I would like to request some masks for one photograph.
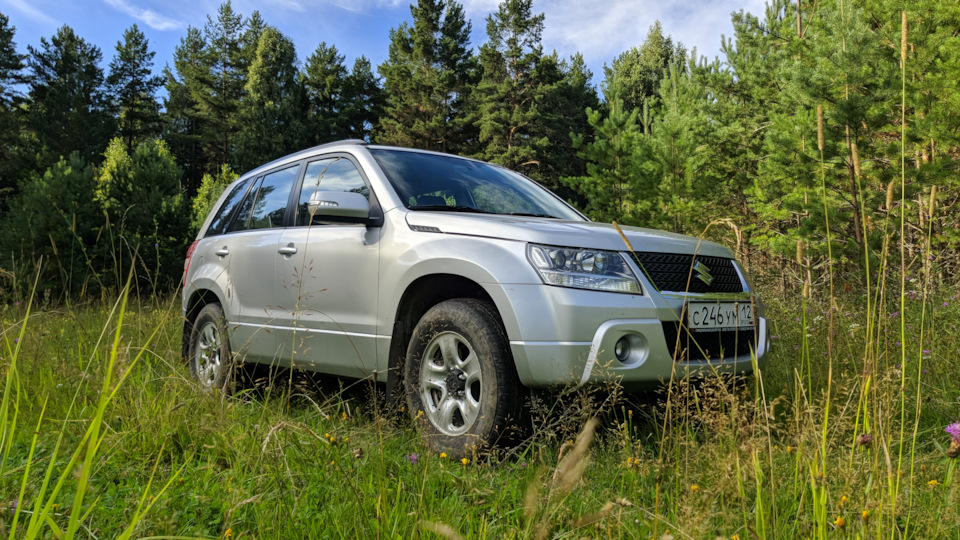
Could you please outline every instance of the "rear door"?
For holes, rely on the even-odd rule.
[[[296,202],[292,226],[282,232],[278,247],[286,253],[277,262],[277,294],[279,323],[283,328],[281,342],[284,357],[292,358],[297,364],[310,364],[312,369],[333,374],[355,377],[365,377],[376,369],[378,281],[380,227],[369,227],[355,220],[321,221],[311,218],[307,204],[313,194],[326,191],[357,192],[371,199],[371,191],[359,165],[348,154],[330,154],[307,162]]]
[[[237,208],[225,233],[214,239],[212,256],[218,258],[227,276],[226,298],[224,307],[230,327],[230,339],[233,350],[245,353],[249,361],[271,362],[279,357],[279,341],[273,329],[279,318],[274,284],[277,261],[281,256],[278,252],[279,242],[286,222],[291,194],[299,175],[300,163],[268,172],[256,179]]]

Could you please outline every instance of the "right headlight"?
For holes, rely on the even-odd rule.
[[[627,263],[622,254],[617,252],[591,249],[569,248],[532,244],[528,244],[527,251],[528,260],[537,271],[544,283],[559,286],[621,293],[642,294],[642,290],[636,276]]]

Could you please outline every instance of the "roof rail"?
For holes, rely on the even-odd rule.
[[[366,145],[370,143],[360,139],[347,139],[344,140],[326,143],[301,150],[276,159],[245,172],[242,176],[247,176],[252,173],[271,168],[276,164],[309,154],[317,150],[335,146],[350,145]]]

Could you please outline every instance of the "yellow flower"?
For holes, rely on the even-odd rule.
[[[184,482],[184,478],[182,477],[180,477],[179,480],[180,483],[183,483]]]
[[[324,433],[324,438],[328,440],[330,439],[330,434],[328,433]]]
[[[861,514],[862,519],[866,521],[869,516],[869,511],[866,509],[864,509]]]
[[[336,464],[337,463],[333,460],[330,462],[331,466],[335,466]]]
[[[632,410],[628,410],[628,416],[631,416],[631,418],[633,414],[633,410],[631,409]]]
[[[233,536],[232,528],[228,528],[224,533],[224,537],[227,538],[232,538]]]
[[[738,534],[734,534],[733,536],[732,534],[731,540],[740,540],[740,538]]]
[[[928,482],[928,486],[929,485],[933,487],[940,485],[940,483],[935,479],[932,480]]]
[[[343,441],[345,443],[349,443],[349,437],[345,437]]]
[[[342,414],[342,418],[343,420],[347,420],[348,416],[346,412],[343,412]]]
[[[845,495],[843,495],[840,499],[838,503],[838,507],[841,507],[848,502],[849,502],[849,498]]]
[[[632,457],[628,457],[627,460],[627,466],[630,467],[634,464],[634,458]]]
[[[232,493],[232,487],[228,487],[227,491],[228,493]]]
[[[792,447],[788,445],[786,448],[787,453],[792,453],[793,449]]]
[[[693,492],[697,492],[699,490],[699,486],[695,484],[690,486],[690,490]]]
[[[462,458],[461,461],[461,463],[465,466],[469,464],[470,460],[467,458]]]
[[[846,524],[845,518],[841,516],[837,516],[835,520],[834,521],[834,525],[838,528],[844,528]]]
[[[418,410],[416,417],[417,418],[419,418],[424,414],[422,410]]]
[[[439,457],[442,459],[445,459],[447,456],[448,455],[444,452],[441,452]]]

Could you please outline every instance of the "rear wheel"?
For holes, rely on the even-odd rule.
[[[227,333],[227,323],[220,304],[212,303],[204,306],[194,321],[190,339],[189,356],[189,363],[191,374],[203,387],[228,393],[232,393],[235,380],[235,365],[232,356]]]
[[[421,425],[426,442],[435,452],[444,452],[454,458],[460,458],[472,452],[508,442],[511,435],[521,427],[520,416],[522,409],[521,385],[515,373],[506,333],[496,311],[487,303],[474,299],[454,299],[437,304],[422,317],[413,333],[407,352],[404,374],[406,400],[411,413]]]

